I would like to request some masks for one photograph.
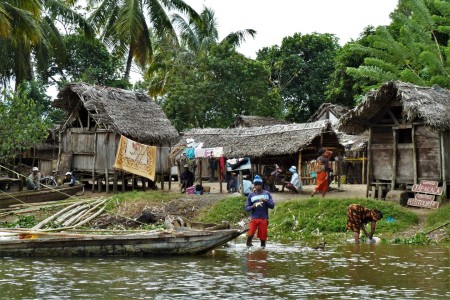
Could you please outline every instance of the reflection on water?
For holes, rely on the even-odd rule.
[[[106,298],[119,299],[123,298],[136,299],[247,299],[251,298],[268,299],[303,299],[307,298],[326,299],[359,299],[363,298],[380,299],[392,298],[423,299],[450,299],[449,284],[449,250],[441,247],[370,244],[331,245],[321,251],[295,245],[270,244],[265,251],[256,247],[248,252],[242,240],[230,246],[202,256],[179,257],[119,258],[29,258],[2,258],[0,268],[0,299],[71,299]]]

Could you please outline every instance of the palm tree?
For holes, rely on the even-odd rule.
[[[90,27],[84,18],[70,8],[65,2],[58,0],[30,0],[26,1],[2,0],[0,3],[0,52],[2,59],[0,62],[0,81],[5,85],[14,79],[17,86],[25,80],[32,80],[35,67],[41,70],[45,70],[48,66],[51,57],[55,57],[57,62],[63,63],[65,53],[63,43],[58,29],[55,25],[55,19],[64,23],[77,24],[84,30],[85,34],[90,37],[93,33]],[[75,1],[65,1],[70,4]]]
[[[144,68],[153,55],[154,47],[151,37],[153,35],[159,38],[164,37],[170,39],[176,44],[176,34],[169,16],[167,12],[174,11],[178,11],[186,14],[194,19],[198,19],[198,14],[188,5],[182,0],[138,0],[134,1],[128,0],[89,0],[88,4],[96,7],[89,19],[91,23],[101,32],[101,39],[118,54],[126,58],[126,63],[124,76],[124,80],[128,80],[133,59],[140,67]]]
[[[172,16],[172,21],[176,26],[179,33],[180,47],[175,47],[166,39],[159,40],[158,45],[154,52],[154,56],[151,64],[147,70],[146,77],[149,82],[149,93],[153,96],[157,96],[165,93],[165,88],[173,69],[192,64],[195,57],[201,55],[207,55],[212,45],[223,44],[227,43],[233,50],[246,40],[247,36],[255,37],[256,31],[252,29],[247,29],[229,33],[225,38],[220,41],[214,11],[209,8],[205,7],[198,18],[190,18],[186,19],[177,13]]]
[[[236,48],[244,42],[248,36],[254,37],[256,35],[256,31],[252,29],[247,29],[229,33],[226,37],[219,42],[218,30],[214,12],[211,8],[204,7],[200,15],[200,19],[196,20],[191,18],[191,19],[186,20],[178,14],[173,15],[173,22],[176,23],[180,31],[180,36],[181,40],[190,51],[197,52],[204,50],[208,50],[210,45],[228,43],[234,48]]]

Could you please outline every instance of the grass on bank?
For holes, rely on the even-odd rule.
[[[417,215],[411,212],[395,203],[390,202],[366,199],[354,199],[312,198],[303,200],[294,200],[278,203],[273,210],[270,210],[270,217],[269,234],[270,238],[281,241],[291,241],[317,238],[327,236],[337,236],[343,239],[346,234],[350,239],[352,234],[346,233],[347,211],[347,206],[354,203],[360,204],[371,209],[377,208],[383,212],[384,218],[377,223],[376,236],[387,237],[391,237],[396,233],[408,229],[410,226],[417,225],[419,219]],[[233,223],[237,223],[241,220],[249,217],[249,213],[244,211],[245,197],[230,197],[222,200],[212,207],[202,211],[198,218],[199,221],[206,222],[219,222],[223,220],[227,220]]]

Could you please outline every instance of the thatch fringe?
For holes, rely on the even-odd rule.
[[[121,89],[101,86],[94,86],[83,83],[69,83],[62,88],[53,104],[53,106],[66,110],[74,118],[78,114],[72,114],[73,110],[77,109],[80,101],[99,127],[111,130],[139,142],[149,144],[154,144],[165,141],[172,140],[178,137],[178,133],[164,113],[160,106],[146,95]]]
[[[342,117],[338,126],[339,130],[352,134],[358,134],[364,131],[370,126],[372,119],[378,115],[386,106],[393,101],[399,101],[402,106],[403,113],[407,121],[412,121],[418,118],[423,120],[425,124],[433,130],[442,131],[450,130],[450,90],[436,86],[432,87],[422,87],[407,83],[397,81],[393,81],[383,85],[377,90],[366,94],[363,102]]]
[[[188,131],[184,133],[182,138],[175,148],[178,153],[171,152],[171,156],[173,157],[180,153],[181,146],[186,145],[186,139],[191,138],[198,142],[202,142],[204,148],[223,147],[224,155],[229,158],[238,157],[260,157],[282,155],[291,155],[297,153],[312,143],[314,139],[320,137],[321,133],[328,132],[331,136],[336,136],[328,120],[323,120],[315,122],[300,124],[292,124],[245,128],[224,129],[216,128],[194,129]]]

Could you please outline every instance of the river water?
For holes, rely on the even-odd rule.
[[[110,257],[88,258],[0,258],[0,299],[256,299],[442,299],[450,299],[449,264],[449,249],[435,246],[419,246],[376,244],[364,244],[326,245],[325,250],[316,250],[296,244],[288,245],[269,243],[267,249],[262,250],[257,247],[247,250],[241,238],[228,247],[215,250],[203,256],[172,257],[118,258]]]

